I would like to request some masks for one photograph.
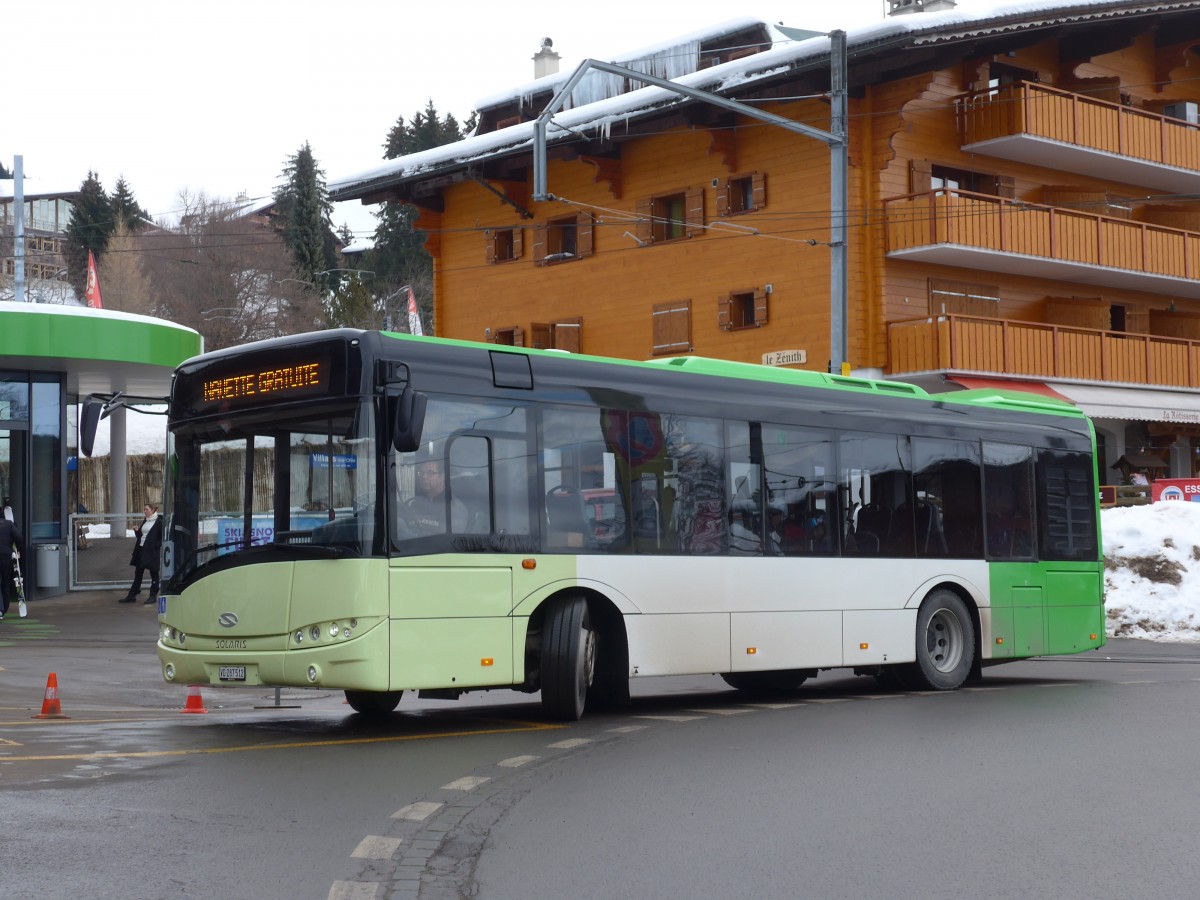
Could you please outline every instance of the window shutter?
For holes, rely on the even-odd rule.
[[[533,260],[536,265],[543,265],[546,254],[547,242],[547,227],[545,222],[534,226],[533,231]]]
[[[912,159],[910,163],[909,176],[910,183],[909,188],[910,193],[924,193],[930,191],[932,186],[932,164],[927,160]]]
[[[1011,176],[996,176],[996,196],[1011,199],[1015,198],[1015,179]]]
[[[548,349],[552,346],[551,337],[551,325],[544,323],[532,323],[530,327],[530,347],[537,349]]]
[[[525,344],[524,330],[519,326],[514,326],[512,329],[513,342],[512,346],[521,347],[527,346]]]
[[[486,342],[494,344],[498,342],[498,338],[499,330],[495,328],[491,328],[485,335]]]
[[[486,230],[485,235],[486,263],[490,265],[496,263],[496,234],[495,230]]]
[[[753,207],[756,210],[764,208],[766,204],[766,174],[757,172],[752,174],[752,185]]]
[[[732,303],[732,295],[726,294],[718,297],[717,318],[718,327],[727,331],[732,329],[731,313]]]
[[[652,319],[652,331],[653,353],[658,354],[690,351],[690,300],[657,305],[653,308]]]
[[[524,227],[519,226],[512,229],[512,259],[518,259],[522,256],[523,246],[523,239]]]
[[[576,247],[576,255],[581,257],[593,255],[593,242],[594,226],[591,216],[580,213],[577,224]]]
[[[731,212],[729,197],[730,193],[728,180],[724,180],[719,182],[715,190],[715,214],[718,219],[728,216]]]
[[[653,210],[652,201],[648,199],[637,201],[636,208],[637,221],[636,228],[636,237],[644,243],[649,243],[653,238],[652,220]]]
[[[578,317],[559,321],[553,324],[553,340],[552,347],[574,353],[579,353],[581,346],[581,329],[582,317]]]
[[[768,319],[768,296],[765,290],[757,288],[754,292],[754,321],[756,326],[760,326],[766,323]]]
[[[704,226],[704,192],[702,188],[696,188],[687,190],[685,201],[686,232],[689,236],[702,233]]]

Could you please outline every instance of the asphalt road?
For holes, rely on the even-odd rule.
[[[1192,897],[1200,868],[1194,848],[1194,762],[1200,737],[1200,646],[1122,640],[1080,657],[1031,660],[988,670],[982,684],[949,694],[880,692],[872,680],[827,672],[788,698],[747,698],[712,677],[635,680],[633,708],[563,727],[542,723],[535,697],[506,692],[470,696],[455,704],[410,699],[384,724],[363,723],[334,693],[281,692],[241,689],[203,689],[204,715],[183,714],[188,690],[161,683],[154,653],[154,607],[119,605],[115,591],[31,603],[31,617],[0,621],[0,897],[488,898],[963,897]],[[48,673],[55,672],[64,719],[40,719]]]

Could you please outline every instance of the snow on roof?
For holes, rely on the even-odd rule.
[[[1090,18],[1126,16],[1140,11],[1157,12],[1200,8],[1200,0],[1131,3],[1127,0],[1011,0],[1007,2],[982,2],[943,11],[896,16],[847,31],[847,47],[851,57],[882,51],[894,44],[928,45],[1025,27],[1033,22],[1054,24]],[[801,66],[812,66],[829,57],[829,41],[827,35],[794,42],[769,23],[754,19],[738,19],[651,45],[637,52],[643,55],[658,56],[682,43],[711,37],[759,24],[765,26],[775,44],[766,51],[672,78],[677,84],[721,93]],[[373,182],[405,180],[450,166],[478,161],[532,147],[534,138],[534,122],[525,122],[496,131],[470,137],[457,142],[395,159],[328,183],[332,199],[347,199],[370,191]],[[647,87],[557,113],[547,134],[549,142],[573,137],[571,131],[591,130],[606,138],[614,129],[655,108],[684,101],[678,94],[656,87]],[[484,99],[491,107],[503,101],[529,97],[551,85],[562,86],[573,72],[520,85],[516,89]]]

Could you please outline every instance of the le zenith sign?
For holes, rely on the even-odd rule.
[[[806,363],[807,354],[805,350],[799,349],[791,350],[778,350],[762,354],[762,364],[766,366],[776,366],[799,365]]]

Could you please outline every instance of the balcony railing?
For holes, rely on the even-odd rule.
[[[1047,206],[954,189],[944,188],[924,193],[889,198],[884,202],[887,227],[887,251],[889,256],[1106,286],[1110,286],[1200,299],[1200,233],[1069,209]],[[1013,253],[1023,257],[1019,263],[1010,258]]]
[[[1091,380],[1162,386],[1200,387],[1200,341],[1149,335],[1096,330],[1070,326],[952,314],[893,322],[888,325],[888,375],[935,371],[989,372],[1049,378]]]
[[[964,149],[1003,158],[1161,187],[1166,190],[1184,190],[1177,169],[1200,176],[1200,126],[1167,116],[1034,83],[1022,82],[960,95],[956,100],[959,134]],[[1120,157],[1126,158],[1134,165],[1122,166]]]

